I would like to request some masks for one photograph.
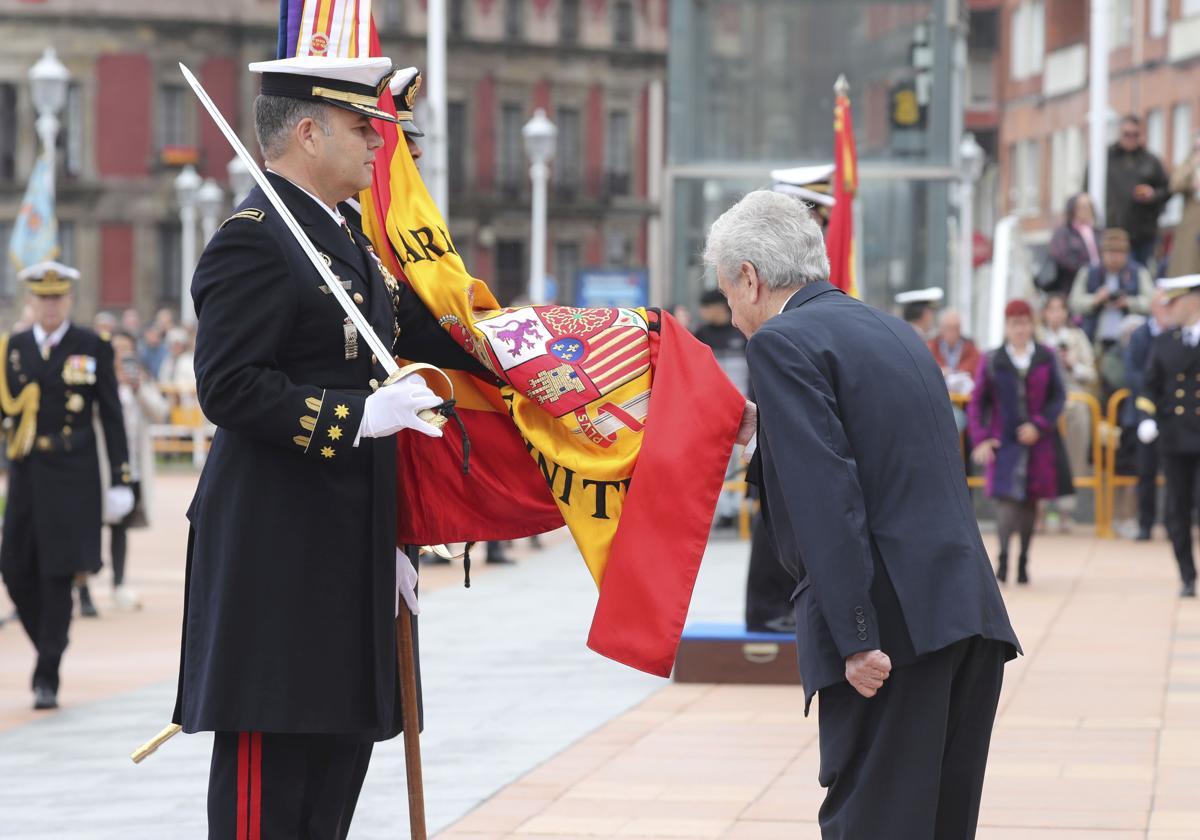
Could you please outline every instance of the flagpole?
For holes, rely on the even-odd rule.
[[[449,220],[448,194],[447,106],[446,11],[446,0],[428,0],[427,11],[427,53],[424,80],[427,90],[426,100],[429,111],[428,139],[425,149],[425,180],[434,203],[441,212],[444,219]]]

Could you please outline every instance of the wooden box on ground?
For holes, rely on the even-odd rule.
[[[795,634],[748,632],[743,624],[704,623],[688,625],[683,632],[673,674],[674,681],[682,683],[716,683],[782,685],[800,685]]]

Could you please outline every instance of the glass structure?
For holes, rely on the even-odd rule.
[[[860,167],[856,228],[862,294],[869,303],[888,308],[895,293],[903,289],[947,285],[951,229],[950,184],[958,175],[955,138],[960,132],[959,92],[952,82],[954,34],[945,17],[955,0],[896,2],[889,0],[672,0],[668,90],[668,160],[665,216],[668,233],[666,288],[658,289],[664,303],[694,305],[702,289],[715,283],[699,259],[710,222],[748,190],[771,187],[770,170],[833,161],[834,82],[841,73],[849,82]]]

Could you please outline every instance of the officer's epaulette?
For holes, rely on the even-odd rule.
[[[221,224],[219,229],[222,229],[231,222],[238,219],[248,219],[258,223],[261,223],[265,217],[265,211],[253,208],[247,208],[232,215]]]

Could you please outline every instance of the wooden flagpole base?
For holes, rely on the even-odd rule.
[[[420,743],[420,724],[412,625],[412,615],[404,600],[400,599],[398,616],[396,620],[396,636],[401,695],[410,831],[412,840],[426,840],[427,836]]]

